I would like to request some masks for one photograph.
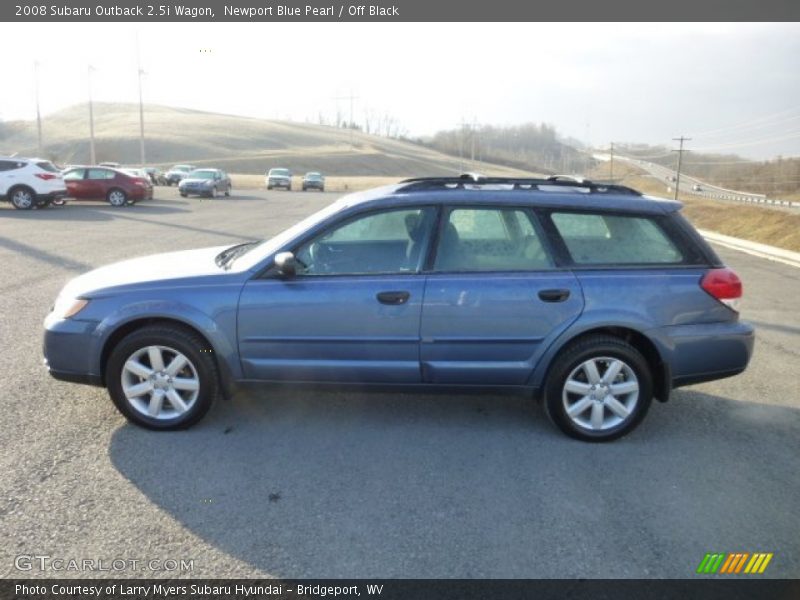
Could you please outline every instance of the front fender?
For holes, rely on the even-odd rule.
[[[97,325],[92,336],[92,356],[96,362],[92,367],[92,372],[103,373],[103,367],[101,363],[105,347],[113,335],[122,328],[137,321],[162,320],[180,323],[194,329],[207,339],[216,356],[224,378],[231,380],[241,379],[241,370],[236,342],[236,304],[229,307],[216,306],[213,317],[195,306],[180,300],[162,300],[143,299],[122,305],[106,315]]]

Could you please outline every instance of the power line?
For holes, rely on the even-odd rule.
[[[705,136],[710,136],[719,132],[724,132],[738,129],[751,127],[754,124],[758,124],[795,111],[800,110],[800,107],[792,107],[794,108],[787,109],[768,115],[749,120],[736,125],[713,129],[694,133],[694,135],[698,137]],[[800,117],[800,115],[789,117],[789,120]]]
[[[723,149],[749,147],[763,144],[800,138],[800,130],[793,131],[781,136],[740,142],[735,143],[723,144],[716,146],[708,146],[697,148],[696,151],[710,151]]]

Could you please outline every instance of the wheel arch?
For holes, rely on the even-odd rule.
[[[588,337],[596,335],[603,335],[612,336],[625,341],[630,344],[643,355],[649,366],[653,379],[653,392],[655,399],[665,403],[669,398],[671,390],[671,372],[669,364],[663,357],[656,343],[643,332],[630,326],[610,325],[603,325],[594,327],[576,332],[560,340],[551,347],[545,355],[543,363],[533,373],[533,383],[537,389],[543,389],[553,363],[565,348]]]
[[[121,324],[109,334],[104,343],[100,355],[100,368],[102,384],[107,387],[106,376],[107,362],[115,347],[128,335],[144,327],[156,325],[166,325],[180,328],[200,337],[213,351],[212,355],[220,375],[220,384],[223,397],[227,399],[231,397],[235,390],[235,378],[226,361],[221,359],[213,342],[200,328],[179,319],[166,317],[151,317],[136,318]]]

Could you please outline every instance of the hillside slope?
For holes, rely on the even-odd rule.
[[[145,109],[146,156],[148,164],[166,166],[179,162],[218,167],[237,173],[263,173],[268,168],[276,166],[288,167],[296,172],[319,170],[332,175],[355,176],[425,176],[455,174],[461,170],[459,159],[416,144],[356,132],[320,125],[259,119],[176,108],[147,105]],[[94,107],[95,136],[97,160],[134,164],[139,163],[139,105],[96,103]],[[61,164],[83,164],[89,161],[88,107],[85,103],[43,117],[44,155]],[[35,121],[5,123],[6,135],[0,141],[0,151],[30,155],[37,154]],[[463,168],[498,175],[519,175],[526,172],[485,163],[471,165],[466,163]]]

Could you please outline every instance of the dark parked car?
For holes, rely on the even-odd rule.
[[[302,190],[305,191],[315,189],[324,192],[325,184],[325,179],[320,172],[307,172],[303,178],[302,183]]]
[[[205,196],[213,198],[220,194],[230,197],[231,187],[231,181],[228,175],[224,171],[217,169],[198,169],[193,171],[183,178],[179,185],[179,193],[183,198],[191,194],[196,195]]]
[[[176,165],[168,170],[165,176],[168,186],[176,185],[179,184],[182,179],[197,167],[190,165]]]
[[[123,206],[141,200],[153,198],[153,187],[148,178],[132,176],[116,169],[104,167],[77,167],[65,172],[63,176],[69,196],[76,199],[105,200],[114,206]]]
[[[292,174],[290,170],[285,168],[271,168],[266,175],[266,185],[268,190],[275,188],[283,188],[291,192],[292,182]]]
[[[547,415],[568,435],[591,441],[611,440],[632,431],[645,416],[653,398],[666,402],[674,387],[732,376],[745,370],[753,349],[754,328],[738,319],[737,304],[742,294],[742,283],[679,213],[681,203],[647,197],[623,186],[541,179],[439,179],[416,179],[343,198],[268,241],[150,256],[100,268],[72,280],[62,291],[45,321],[44,353],[51,375],[63,380],[106,386],[116,406],[131,421],[154,430],[186,427],[198,421],[220,394],[230,395],[238,383],[260,382],[282,385],[335,384],[410,390],[505,390],[542,398]]]
[[[168,185],[166,176],[164,172],[160,169],[155,167],[144,168],[150,178],[152,184],[154,185],[163,186]]]

